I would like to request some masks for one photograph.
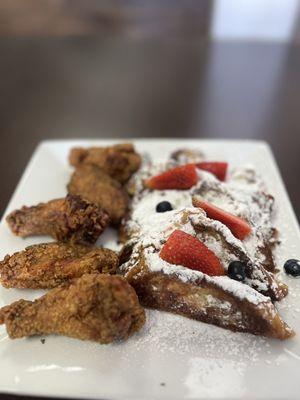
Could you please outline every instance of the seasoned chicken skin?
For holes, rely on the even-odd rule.
[[[108,175],[115,179],[121,183],[125,183],[140,166],[141,164],[141,159],[140,155],[136,153],[133,145],[129,143],[125,143],[107,147],[76,148],[71,149],[69,157],[70,164],[76,167],[85,164],[95,165]]]
[[[33,245],[28,247],[24,250],[5,257],[0,263],[0,281],[3,286],[7,288],[22,288],[41,289],[52,288],[64,284],[74,278],[77,278],[87,273],[107,273],[114,274],[118,264],[118,257],[116,253],[111,250],[102,248],[96,248],[88,246],[75,245],[59,242]]]
[[[105,209],[109,215],[113,224],[117,226],[127,211],[128,201],[128,196],[127,194],[119,182],[112,178],[95,165],[84,164],[75,169],[68,186],[68,192],[72,194],[82,195],[81,196]]]
[[[6,219],[13,233],[18,236],[25,237],[35,235],[49,235],[60,241],[71,241],[75,243],[94,243],[110,221],[107,213],[98,206],[76,195],[69,195],[65,198],[57,199],[44,203],[29,207],[25,206],[18,210],[16,210],[9,214]]]
[[[10,338],[18,338],[35,335],[58,334],[80,339],[96,341],[103,344],[127,338],[142,327],[145,321],[145,313],[138,301],[135,291],[123,278],[116,276],[96,274],[86,274],[67,286],[53,289],[39,299],[32,301],[20,300],[0,309],[0,323],[5,324]]]

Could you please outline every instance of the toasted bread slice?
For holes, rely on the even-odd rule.
[[[153,215],[153,225],[151,229],[147,228],[142,232],[136,224],[128,222],[130,235],[137,242],[137,246],[142,243],[146,243],[154,246],[158,251],[174,229],[179,229],[191,233],[198,238],[217,255],[226,271],[231,261],[238,260],[244,262],[247,266],[246,273],[247,277],[244,283],[252,287],[264,295],[268,296],[273,300],[280,300],[287,295],[288,289],[286,285],[278,281],[273,273],[269,272],[258,262],[251,257],[241,241],[234,237],[230,230],[224,224],[208,218],[203,210],[195,207],[190,207],[182,209],[171,211],[164,217]]]
[[[197,271],[189,270],[187,275],[187,269],[183,267],[174,267],[168,266],[161,260],[161,269],[157,271],[150,271],[148,264],[149,260],[141,253],[137,258],[137,262],[133,268],[122,268],[126,279],[135,289],[142,304],[147,307],[175,313],[183,316],[219,326],[233,331],[244,332],[275,338],[283,340],[293,336],[294,332],[280,317],[270,298],[259,293],[254,289],[242,283],[232,280],[225,276],[211,278]],[[160,262],[158,257],[153,254],[156,259],[156,263]]]
[[[272,252],[274,247],[278,243],[277,236],[278,232],[272,225],[272,219],[274,210],[274,197],[266,193],[264,187],[260,188],[259,178],[254,174],[253,170],[240,168],[237,172],[236,179],[234,174],[229,183],[223,183],[215,179],[206,179],[208,174],[200,173],[203,177],[197,188],[194,189],[194,195],[219,207],[245,220],[251,225],[252,231],[251,235],[242,242],[244,246],[252,257],[258,260],[263,267],[268,270],[274,272],[276,267]],[[245,180],[244,184],[240,184],[242,179]],[[238,179],[239,185],[235,185]]]
[[[232,330],[282,339],[290,338],[294,333],[280,317],[273,302],[287,295],[288,289],[286,285],[279,282],[271,271],[275,270],[272,251],[277,240],[276,231],[272,224],[273,204],[273,197],[267,194],[260,179],[251,168],[240,168],[230,174],[226,182],[220,182],[210,173],[198,170],[198,183],[188,190],[149,190],[142,184],[146,179],[157,174],[171,166],[193,161],[197,154],[184,151],[179,153],[164,164],[146,165],[134,178],[132,207],[122,225],[121,237],[126,243],[121,253],[119,270],[135,288],[142,303],[146,306],[175,313]],[[174,230],[180,230],[197,238],[215,254],[224,268],[225,276],[209,276],[199,271],[168,263],[160,258],[160,251]],[[225,224],[209,217],[202,209],[193,206],[193,196],[198,196],[230,213],[246,220],[251,227],[251,234],[243,240],[236,238]],[[238,282],[227,276],[227,269],[232,261],[241,261],[245,266],[246,276],[242,282]],[[158,203],[168,201],[171,206],[171,211],[161,213],[156,211]]]

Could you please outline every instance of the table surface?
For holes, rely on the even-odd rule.
[[[38,39],[0,39],[1,62],[0,67],[0,126],[1,146],[0,169],[1,184],[0,199],[0,212],[2,213],[35,147],[41,140],[54,138],[109,138],[144,137],[238,138],[266,140],[272,147],[298,219],[300,215],[300,174],[299,161],[300,139],[300,48],[296,45],[269,43],[234,42],[210,43],[205,41],[172,39],[146,40],[96,37],[92,38]],[[0,399],[14,399],[12,396],[0,395]]]

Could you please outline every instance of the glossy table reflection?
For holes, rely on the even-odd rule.
[[[196,41],[173,40],[147,41],[123,39],[72,38],[68,39],[0,39],[1,62],[0,67],[0,127],[1,143],[0,174],[1,178],[0,209],[2,214],[33,150],[40,140],[52,138],[149,137],[186,137],[263,139],[269,142],[274,152],[299,220],[300,214],[300,173],[299,162],[300,140],[300,58],[299,47],[291,45],[259,43],[211,43]],[[1,399],[13,397],[0,395]]]
[[[300,114],[298,108],[300,101],[300,58],[299,47],[276,44],[252,44],[238,43],[210,44],[205,42],[172,40],[150,41],[87,38],[83,39],[0,39],[1,62],[0,67],[0,124],[1,146],[0,169],[1,178],[0,209],[3,211],[21,174],[32,152],[39,141],[48,138],[103,137],[166,137],[247,138],[267,140],[273,148],[297,214],[300,215],[300,171],[298,164],[300,145]]]

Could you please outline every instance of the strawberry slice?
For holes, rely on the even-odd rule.
[[[209,218],[217,220],[221,222],[227,226],[231,231],[234,236],[241,240],[245,239],[245,237],[249,235],[251,231],[251,226],[244,220],[210,203],[204,201],[193,196],[193,205],[196,207],[202,208],[206,213]]]
[[[191,269],[200,271],[211,276],[224,275],[224,269],[219,260],[213,252],[203,243],[195,237],[180,230],[175,230],[170,236],[160,252],[160,258],[172,264],[181,265]]]
[[[198,162],[200,163],[196,163],[196,167],[198,168],[209,172],[216,176],[220,181],[224,181],[226,176],[228,165],[228,163],[224,162]]]
[[[188,164],[176,167],[164,172],[149,179],[145,183],[148,188],[161,190],[168,189],[175,189],[182,190],[189,189],[197,183],[198,179],[195,164]]]

